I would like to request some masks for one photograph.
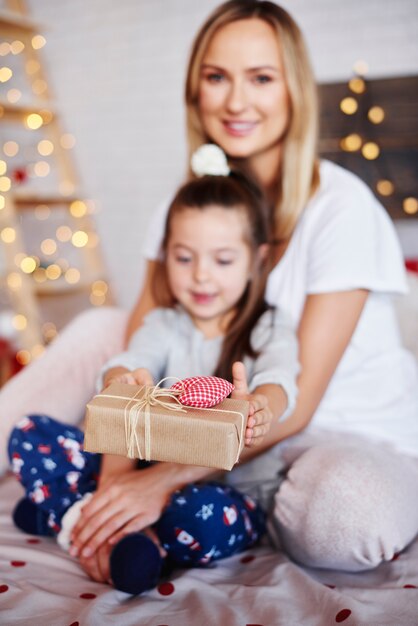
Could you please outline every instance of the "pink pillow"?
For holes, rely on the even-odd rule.
[[[202,408],[208,408],[217,404],[227,397],[233,391],[234,387],[231,383],[221,378],[213,376],[198,376],[185,379],[172,385],[171,389],[178,390],[184,389],[184,393],[177,397],[181,403],[186,406]]]

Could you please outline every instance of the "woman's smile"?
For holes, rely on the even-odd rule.
[[[255,130],[258,125],[258,122],[242,121],[224,120],[223,123],[226,132],[235,137],[245,137],[251,134]]]

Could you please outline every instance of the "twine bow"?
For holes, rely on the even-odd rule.
[[[164,381],[172,378],[178,381],[181,380],[174,377],[167,377],[160,380],[155,387],[146,387],[144,392],[142,386],[133,397],[126,397],[104,394],[106,397],[129,400],[124,409],[124,419],[127,454],[128,458],[138,458],[142,460],[151,461],[151,416],[150,407],[158,405],[163,407],[171,411],[182,412],[186,412],[178,398],[184,391],[184,387],[178,390],[166,389],[160,387]],[[144,455],[142,453],[140,443],[137,432],[137,427],[142,411],[144,414],[144,444],[145,448]],[[161,398],[169,398],[176,403],[167,402]],[[138,394],[143,393],[141,398],[137,399]]]

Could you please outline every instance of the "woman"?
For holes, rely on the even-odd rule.
[[[204,24],[192,50],[186,86],[190,151],[201,143],[214,142],[221,146],[234,164],[249,168],[261,183],[274,209],[274,260],[266,291],[267,301],[284,309],[291,317],[299,336],[301,369],[297,406],[286,422],[273,424],[261,447],[244,454],[243,461],[258,457],[242,469],[242,481],[254,472],[259,483],[272,479],[278,469],[288,472],[275,497],[272,529],[288,553],[302,564],[356,571],[374,567],[405,547],[418,532],[418,376],[415,360],[401,348],[390,296],[405,291],[405,280],[400,252],[388,217],[369,191],[356,177],[329,163],[316,162],[317,110],[313,77],[299,29],[287,13],[274,3],[234,0],[220,6]],[[208,469],[160,463],[139,473],[129,472],[116,478],[105,494],[99,490],[87,507],[74,539],[86,571],[98,581],[106,578],[107,539],[119,528],[132,532],[153,523],[160,515],[171,492],[186,483],[206,478]],[[144,289],[128,324],[129,335],[153,305],[151,290],[165,214],[161,214],[147,240],[148,269]],[[38,365],[46,369],[56,353],[67,352],[69,339],[77,340],[74,326]],[[115,346],[107,345],[106,355],[88,356],[88,366],[107,358]],[[17,393],[22,383],[16,379],[3,394]],[[243,394],[246,390],[245,377],[235,381]],[[83,394],[91,395],[92,375]],[[60,414],[49,405],[40,411]],[[114,325],[113,313],[101,312]],[[109,325],[103,324],[103,336],[109,336]],[[259,454],[286,439],[269,453]],[[128,521],[124,513],[127,509],[133,512]],[[86,521],[94,533],[86,534]],[[76,323],[86,330],[85,320]]]

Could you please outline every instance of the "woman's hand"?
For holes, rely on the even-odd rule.
[[[256,446],[262,443],[265,436],[269,431],[273,415],[268,403],[268,397],[261,393],[251,394],[249,392],[245,368],[243,362],[234,362],[232,370],[233,383],[235,388],[231,395],[232,398],[239,399],[246,399],[249,403],[249,411],[245,435],[245,445],[248,447]]]
[[[80,564],[89,577],[97,582],[113,584],[110,576],[110,558],[111,552],[114,547],[114,543],[106,542],[100,546],[92,556],[88,557],[80,556],[79,560]],[[150,527],[141,531],[145,534],[156,544],[159,549],[160,553],[163,558],[167,555],[166,551],[162,547],[155,533]]]
[[[88,503],[83,507],[80,518],[72,532],[72,546],[69,553],[73,556],[80,556],[85,568],[89,567],[97,576],[99,571],[103,572],[100,553],[95,560],[96,565],[88,565],[85,559],[89,559],[102,546],[107,543],[112,546],[127,534],[140,531],[156,522],[159,518],[171,495],[174,490],[163,464],[157,464],[142,470],[131,470],[122,475],[109,477],[99,488]]]
[[[92,556],[88,557],[80,556],[79,561],[81,566],[91,579],[92,578],[96,582],[112,584],[110,577],[110,553],[114,546],[106,542],[100,546],[96,552]]]

